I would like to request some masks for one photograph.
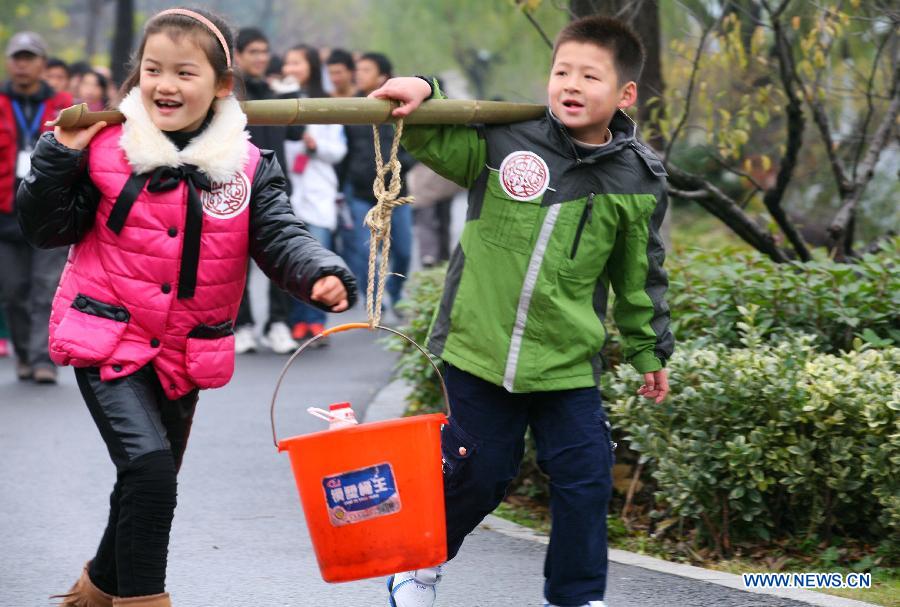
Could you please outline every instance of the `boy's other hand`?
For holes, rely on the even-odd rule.
[[[64,129],[58,126],[54,130],[54,135],[57,141],[69,149],[78,150],[82,150],[86,148],[94,136],[103,128],[108,124],[104,120],[86,128],[74,128]]]
[[[314,283],[311,294],[311,300],[324,304],[329,307],[331,312],[341,312],[347,309],[348,305],[348,294],[341,280],[337,276],[329,275],[321,278]]]
[[[637,390],[637,394],[649,399],[655,399],[655,403],[659,404],[665,399],[669,391],[668,377],[666,369],[661,369],[654,372],[644,374],[644,384]]]
[[[425,100],[431,96],[431,87],[423,79],[416,77],[396,77],[388,80],[379,88],[368,95],[369,98],[374,98],[400,101],[401,105],[393,110],[392,115],[398,118],[405,117],[415,110]]]

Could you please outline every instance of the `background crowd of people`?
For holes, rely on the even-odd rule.
[[[8,80],[0,89],[0,168],[0,301],[0,356],[16,356],[16,375],[25,382],[56,383],[56,370],[47,354],[47,322],[51,301],[65,261],[66,250],[36,251],[25,242],[15,222],[14,207],[19,180],[27,173],[27,158],[44,128],[41,124],[72,103],[86,103],[91,111],[116,107],[123,94],[107,68],[82,61],[68,63],[54,56],[43,39],[34,32],[20,32],[11,38],[5,51]],[[369,232],[363,220],[374,203],[375,157],[373,129],[367,125],[250,126],[251,140],[262,149],[273,149],[284,171],[294,211],[319,241],[343,256],[365,291],[368,270]],[[264,31],[250,26],[237,31],[235,62],[239,97],[248,100],[308,97],[365,97],[394,74],[390,58],[379,52],[353,52],[339,48],[316,48],[299,42],[281,53],[272,48]],[[411,268],[415,240],[420,266],[429,267],[450,257],[450,203],[460,189],[401,152],[404,179],[417,199],[416,209],[404,205],[393,212],[391,234],[391,267],[386,290],[394,317],[402,319],[403,286]],[[246,290],[235,325],[236,352],[240,354],[255,352],[264,347],[283,355],[294,351],[303,341],[323,332],[327,322],[327,314],[293,299],[270,282],[267,311],[253,310]],[[378,126],[383,156],[388,157],[393,134],[390,124]],[[327,345],[327,338],[315,343]]]

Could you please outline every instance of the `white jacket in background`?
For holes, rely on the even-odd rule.
[[[338,193],[338,181],[334,166],[342,160],[347,152],[347,144],[343,126],[338,124],[327,125],[306,125],[306,132],[315,139],[317,147],[313,153],[309,153],[303,141],[285,141],[285,156],[287,172],[293,189],[291,201],[294,212],[303,221],[309,224],[333,230],[337,228],[338,213],[336,201]],[[299,175],[293,171],[296,158],[300,154],[308,154],[309,160],[303,172]]]

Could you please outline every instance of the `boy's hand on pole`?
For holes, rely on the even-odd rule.
[[[311,294],[311,300],[324,304],[329,307],[331,312],[341,312],[347,309],[348,305],[348,295],[343,283],[337,276],[330,275],[321,278],[314,283]]]
[[[637,394],[649,399],[654,399],[657,404],[661,403],[666,397],[669,391],[668,377],[666,369],[661,369],[654,372],[644,374],[644,384],[637,390]]]
[[[64,129],[58,126],[54,128],[54,135],[57,141],[64,146],[70,149],[77,150],[82,150],[86,148],[94,136],[103,128],[108,124],[104,120],[85,128],[68,128]]]
[[[373,98],[400,101],[401,105],[392,111],[392,116],[399,118],[405,117],[415,110],[425,100],[432,96],[431,87],[423,79],[416,77],[398,77],[389,79],[379,88],[368,95],[369,98]]]

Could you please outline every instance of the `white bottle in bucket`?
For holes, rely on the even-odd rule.
[[[331,418],[329,427],[330,431],[359,424],[353,410],[349,402],[329,404],[329,411]]]
[[[355,425],[358,423],[352,408],[349,402],[330,404],[328,411],[315,407],[308,407],[307,412],[314,416],[329,422],[329,430],[339,429]]]

